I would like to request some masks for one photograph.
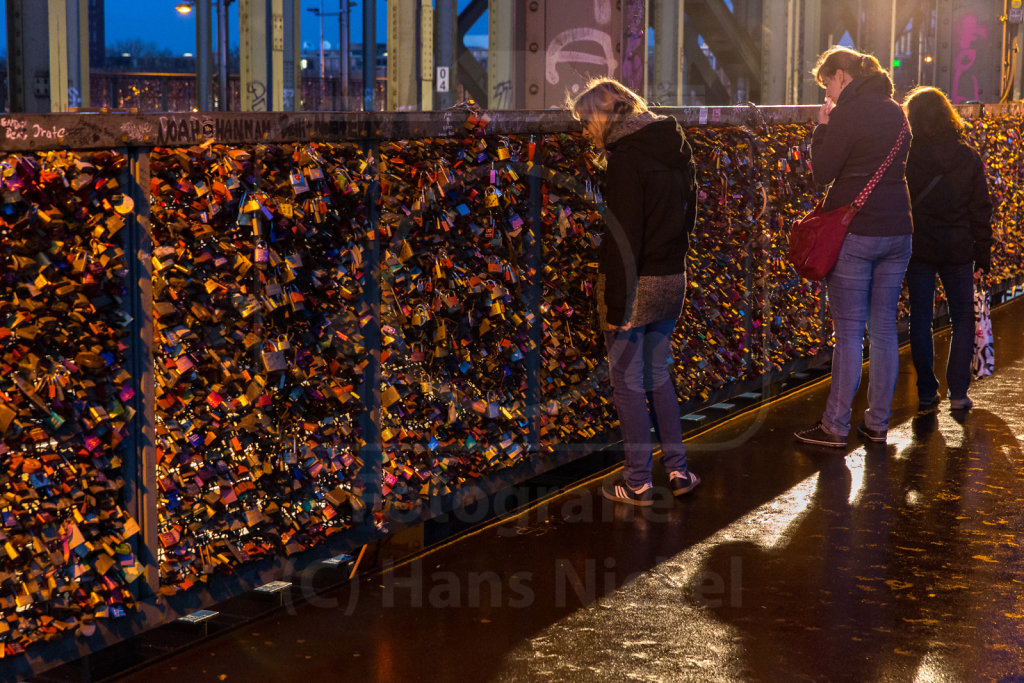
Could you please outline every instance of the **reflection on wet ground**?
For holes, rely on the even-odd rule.
[[[583,483],[524,512],[324,596],[191,649],[127,678],[148,683],[166,680],[608,680],[836,680],[955,681],[1024,676],[1024,580],[1019,539],[1024,525],[1022,440],[1024,436],[1024,303],[1018,301],[995,311],[997,374],[972,387],[975,409],[955,414],[944,401],[935,412],[918,414],[913,371],[905,350],[888,445],[865,445],[853,439],[845,452],[796,447],[790,433],[816,419],[827,393],[827,382],[807,388],[691,440],[691,464],[705,482],[683,501],[662,494],[650,511],[637,511],[603,501],[597,480]],[[937,335],[937,353],[948,344],[948,332]]]

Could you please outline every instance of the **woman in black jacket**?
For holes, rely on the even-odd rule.
[[[818,113],[818,124],[812,133],[811,158],[815,184],[829,187],[824,207],[827,211],[852,203],[891,154],[893,160],[850,224],[837,261],[826,281],[828,304],[833,319],[835,336],[829,397],[819,423],[794,434],[799,441],[836,448],[845,447],[850,426],[852,403],[860,383],[865,325],[870,339],[868,407],[858,431],[863,439],[885,443],[899,367],[897,323],[897,306],[910,253],[912,227],[909,196],[904,176],[909,134],[903,137],[907,124],[901,105],[892,99],[893,83],[874,57],[841,47],[832,47],[820,56],[813,74],[825,91],[825,101]]]
[[[595,79],[569,104],[574,117],[583,123],[585,137],[607,154],[605,230],[599,250],[599,279],[595,288],[600,329],[604,331],[616,408],[625,445],[624,475],[604,483],[603,494],[611,500],[647,507],[653,502],[651,418],[653,413],[663,453],[662,463],[675,496],[691,491],[701,480],[688,469],[677,394],[668,368],[672,359],[671,336],[685,300],[687,239],[694,226],[696,207],[695,170],[690,146],[674,118],[654,115],[639,96],[612,78]],[[645,390],[651,393],[650,409]]]
[[[983,163],[978,153],[964,141],[962,120],[939,89],[921,86],[909,92],[904,104],[914,137],[907,163],[907,181],[913,201],[913,249],[907,277],[910,300],[910,340],[921,410],[936,407],[940,400],[934,366],[932,326],[936,275],[941,280],[949,308],[952,333],[946,369],[947,388],[951,409],[969,409],[973,404],[967,394],[970,382],[974,332],[973,305],[973,280],[975,271],[989,271],[992,239],[991,220],[992,210]]]

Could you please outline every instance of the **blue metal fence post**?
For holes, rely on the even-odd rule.
[[[123,186],[135,204],[126,232],[129,280],[126,284],[127,305],[131,318],[128,364],[136,392],[130,402],[135,411],[135,417],[130,423],[123,467],[125,482],[125,508],[139,523],[142,535],[135,543],[136,556],[145,568],[145,583],[154,594],[159,589],[159,569],[157,557],[157,520],[154,364],[152,352],[154,337],[152,274],[153,245],[150,224],[150,148],[130,148],[127,152],[129,163]]]
[[[542,329],[543,321],[541,309],[541,281],[543,277],[542,226],[542,185],[539,166],[535,164],[530,168],[529,179],[529,206],[530,218],[524,244],[525,248],[525,272],[528,277],[524,288],[525,308],[529,315],[527,319],[531,346],[526,356],[527,384],[527,416],[530,426],[529,436],[531,449],[540,450],[540,419],[543,396],[541,385],[541,346],[543,339]]]
[[[382,508],[383,447],[381,433],[381,360],[382,338],[380,331],[381,319],[381,242],[379,206],[381,191],[377,160],[380,152],[379,141],[375,140],[364,144],[363,149],[369,162],[366,172],[373,178],[365,192],[367,219],[371,233],[364,260],[365,266],[362,301],[371,311],[371,321],[363,326],[364,344],[367,364],[363,373],[363,385],[361,389],[363,412],[359,419],[364,443],[360,457],[364,461],[357,478],[363,487],[363,499],[367,510],[376,511]]]

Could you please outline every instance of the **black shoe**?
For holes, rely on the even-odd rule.
[[[680,496],[687,493],[696,487],[701,481],[700,477],[694,473],[687,471],[674,471],[669,473],[669,485],[674,496]]]
[[[653,502],[653,485],[649,482],[645,484],[638,490],[632,488],[623,477],[605,481],[602,486],[602,493],[608,500],[640,506],[651,506]]]
[[[938,426],[938,417],[936,411],[926,411],[912,418],[912,431],[915,439],[922,440],[926,439],[928,435],[937,430]]]
[[[875,430],[868,428],[863,424],[860,424],[857,429],[857,433],[863,438],[870,441],[878,443],[885,443],[887,439],[887,430]]]
[[[827,430],[820,422],[810,428],[794,432],[795,439],[805,443],[837,448],[841,448],[847,445],[845,437],[839,436]]]
[[[973,402],[968,396],[961,399],[950,399],[950,410],[970,410],[973,406]]]
[[[937,393],[935,395],[929,398],[919,398],[919,402],[918,411],[926,411],[931,410],[937,407],[941,400],[941,398]]]

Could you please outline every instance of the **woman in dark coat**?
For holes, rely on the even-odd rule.
[[[940,400],[934,366],[932,326],[936,275],[941,281],[949,307],[952,333],[946,369],[947,388],[951,410],[968,409],[973,405],[967,394],[970,382],[974,334],[973,301],[973,281],[975,272],[988,272],[990,265],[992,203],[989,196],[983,162],[977,152],[963,138],[964,124],[943,93],[932,87],[918,87],[907,96],[904,105],[914,137],[907,163],[907,181],[913,202],[913,247],[907,278],[910,300],[910,340],[921,410],[936,407]]]
[[[674,118],[654,115],[640,97],[614,79],[605,78],[593,80],[570,104],[573,116],[583,124],[585,137],[607,154],[605,230],[599,252],[599,280],[595,288],[600,329],[604,331],[616,408],[625,445],[624,474],[605,483],[602,493],[611,500],[641,506],[653,504],[651,425],[654,414],[663,453],[662,463],[675,496],[691,491],[701,479],[689,470],[681,432],[680,408],[669,368],[672,359],[671,336],[682,308],[686,289],[686,254],[696,212],[695,172],[690,145]],[[652,395],[648,408],[647,391]]]
[[[819,424],[794,433],[798,441],[837,448],[845,447],[850,429],[852,403],[860,384],[865,325],[870,339],[868,408],[857,431],[863,439],[885,443],[899,367],[897,323],[897,306],[910,253],[912,227],[909,197],[904,175],[909,138],[898,144],[907,123],[901,106],[892,99],[893,83],[874,57],[841,47],[832,47],[820,56],[813,75],[826,94],[812,137],[811,155],[813,179],[818,186],[829,186],[824,208],[828,211],[851,203],[892,152],[894,159],[849,226],[836,265],[825,280],[829,308],[833,318],[835,339],[829,397]]]

